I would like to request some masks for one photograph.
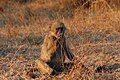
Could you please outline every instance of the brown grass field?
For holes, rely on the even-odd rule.
[[[120,0],[87,0],[84,2],[85,0],[0,0],[0,80],[120,80]],[[38,58],[40,54],[41,46],[42,43],[44,39],[45,34],[48,32],[48,27],[54,20],[60,20],[65,23],[66,27],[67,27],[66,36],[68,44],[71,49],[71,52],[73,52],[76,58],[75,63],[71,70],[68,73],[67,71],[62,73],[62,74],[54,76],[44,75],[41,74],[37,71],[30,72],[28,73],[29,70],[33,68],[38,68],[35,64],[35,62]],[[85,67],[81,66],[84,65]]]

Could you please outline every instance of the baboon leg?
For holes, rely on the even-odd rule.
[[[74,64],[73,62],[66,62],[68,63],[64,63],[64,66],[65,70],[70,71],[70,70]]]
[[[43,62],[43,61],[38,59],[36,62],[38,67],[38,71],[39,71],[43,74],[51,74],[53,71],[53,69],[48,66],[47,63]]]

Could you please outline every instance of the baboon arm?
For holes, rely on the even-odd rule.
[[[38,70],[43,74],[51,74],[53,71],[53,69],[48,66],[44,61],[38,59],[36,62],[38,67]]]
[[[64,44],[65,54],[67,55],[68,59],[71,59],[69,60],[74,61],[74,56],[70,51],[69,47],[67,47],[66,42],[66,40],[64,40]]]
[[[66,47],[65,52],[69,60],[70,59],[72,61],[74,61],[74,56],[69,50],[71,49],[67,48]]]

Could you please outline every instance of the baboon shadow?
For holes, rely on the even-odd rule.
[[[119,63],[115,63],[115,64],[108,66],[105,65],[97,67],[95,71],[96,72],[98,73],[103,72],[113,72],[118,69],[120,68],[120,64]]]
[[[70,71],[72,68],[74,64],[75,63],[71,63],[67,62],[69,63],[64,63],[64,66],[61,66],[61,68],[55,68],[51,67],[54,69],[56,71],[52,71],[54,72],[50,75],[58,75],[64,73],[65,74],[69,72],[70,72]],[[51,66],[49,64],[50,68]]]

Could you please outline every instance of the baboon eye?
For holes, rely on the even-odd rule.
[[[56,28],[57,32],[59,29],[60,28]]]
[[[56,40],[57,38],[53,36],[53,40]]]

